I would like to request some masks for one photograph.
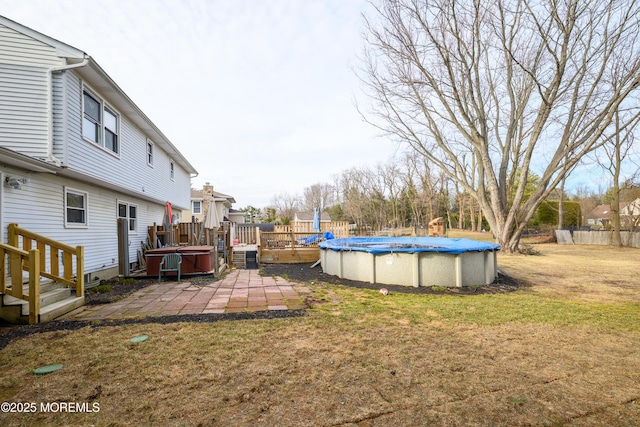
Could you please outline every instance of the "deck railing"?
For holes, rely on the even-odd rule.
[[[37,249],[33,249],[27,252],[15,247],[0,242],[0,293],[12,296],[29,302],[29,323],[32,324],[38,323],[40,307],[40,251]],[[28,293],[24,294],[23,277],[22,270],[25,263],[28,265]],[[9,287],[7,284],[7,276],[11,278]],[[9,274],[7,274],[6,268],[7,264],[9,267]],[[7,263],[7,255],[9,258]]]
[[[333,222],[324,222],[320,223],[320,232],[324,232],[327,231],[332,233],[337,238],[344,238],[349,237],[349,222]],[[274,229],[275,232],[289,232],[304,233],[315,232],[312,222],[295,222],[290,225],[276,225]]]
[[[262,249],[289,249],[294,250],[297,248],[306,248],[317,247],[319,242],[322,241],[323,233],[311,232],[291,232],[287,233],[281,232],[261,232],[260,235]]]
[[[84,246],[71,246],[19,227],[18,224],[10,224],[8,228],[8,245],[1,243],[0,252],[2,259],[2,265],[0,273],[0,292],[25,300],[29,301],[29,323],[37,323],[40,309],[40,277],[44,277],[71,287],[75,288],[76,296],[84,296]],[[24,279],[22,274],[23,270],[28,272],[29,293],[25,295],[23,288]],[[11,279],[11,288],[6,287],[6,258],[7,254],[9,258],[9,275]],[[75,256],[75,269],[73,268],[74,262]]]

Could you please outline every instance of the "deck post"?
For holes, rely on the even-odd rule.
[[[84,246],[77,246],[76,249],[76,297],[80,297],[84,295]]]
[[[38,249],[33,249],[29,251],[29,257],[28,261],[29,267],[29,294],[28,298],[29,306],[29,324],[35,324],[39,323],[40,301],[40,255]]]

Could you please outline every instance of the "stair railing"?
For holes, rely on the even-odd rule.
[[[39,322],[40,302],[40,251],[37,249],[32,249],[28,252],[0,242],[0,293],[5,294],[27,301],[29,305],[29,323],[34,324]],[[28,294],[24,294],[23,277],[22,270],[25,263],[28,267]],[[10,286],[7,286],[7,276],[11,276]],[[9,266],[9,275],[7,275],[6,267]],[[7,263],[7,255],[9,258]]]
[[[19,249],[24,253],[31,254],[26,258],[22,258],[18,264],[17,258],[9,264],[12,281],[21,280],[21,270],[29,272],[29,278],[36,270],[38,278],[44,277],[69,286],[75,288],[76,296],[80,297],[84,295],[84,249],[82,245],[74,247],[19,227],[18,224],[13,223],[8,225],[8,246]],[[39,294],[35,305],[30,302],[30,314],[33,306],[37,306],[36,316],[39,316]],[[37,257],[37,269],[32,268],[33,256]],[[37,255],[31,256],[32,250],[37,250]],[[75,256],[75,271],[72,267]]]

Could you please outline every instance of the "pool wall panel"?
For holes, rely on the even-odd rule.
[[[492,283],[497,276],[496,251],[466,252],[457,255],[433,252],[372,254],[367,252],[355,251],[338,251],[326,249],[321,249],[321,261],[323,272],[347,279],[380,284],[394,284],[406,286],[441,286],[446,287],[469,286],[479,286]]]

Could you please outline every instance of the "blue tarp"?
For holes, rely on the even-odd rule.
[[[395,238],[375,237],[369,238],[342,238],[323,241],[318,245],[322,249],[327,249],[337,251],[355,251],[368,252],[373,254],[396,253],[434,252],[452,254],[460,254],[466,252],[497,251],[501,249],[500,245],[488,242],[474,240],[461,238],[456,239],[427,237],[399,237]]]

